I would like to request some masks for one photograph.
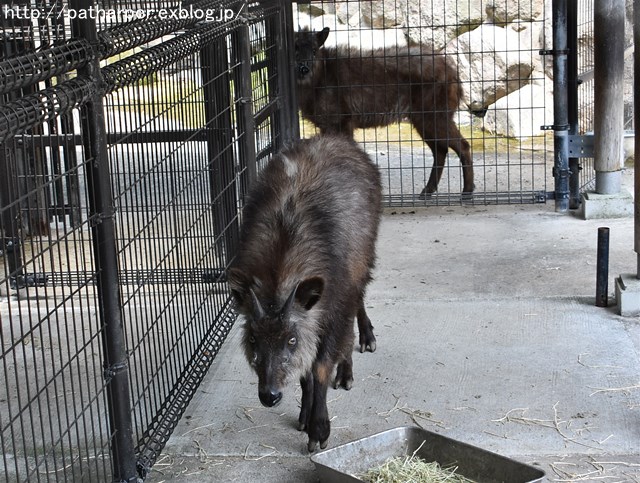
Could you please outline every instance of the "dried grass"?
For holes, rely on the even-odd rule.
[[[424,443],[410,456],[391,457],[379,466],[371,469],[357,477],[368,483],[472,483],[474,481],[456,473],[458,467],[451,467],[443,468],[436,462],[428,462],[417,456],[416,455]]]
[[[444,425],[443,421],[437,420],[432,417],[433,416],[431,412],[419,409],[414,409],[409,407],[405,404],[404,406],[399,406],[400,398],[395,395],[396,401],[394,407],[387,411],[376,413],[380,416],[386,418],[395,412],[400,412],[410,416],[411,420],[419,427],[426,429],[423,424],[421,424],[420,420],[427,421],[439,427],[446,429]]]

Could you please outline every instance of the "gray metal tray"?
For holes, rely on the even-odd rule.
[[[542,470],[471,445],[416,427],[399,427],[370,436],[312,455],[310,459],[314,462],[322,483],[344,483],[363,482],[354,475],[365,473],[368,470],[381,464],[390,457],[411,455],[420,447],[416,455],[428,462],[437,462],[442,466],[457,466],[456,473],[481,483],[523,483],[542,482],[545,474]]]

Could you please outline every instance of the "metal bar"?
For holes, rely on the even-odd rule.
[[[233,255],[233,248],[237,242],[239,227],[232,221],[235,215],[236,191],[234,182],[235,176],[235,162],[233,150],[229,147],[233,144],[233,133],[231,105],[231,84],[227,48],[227,36],[222,36],[215,42],[205,47],[201,53],[201,58],[205,114],[210,127],[206,132],[207,149],[209,164],[209,181],[214,213],[214,231],[218,239],[217,245],[220,253],[229,257]],[[228,225],[230,230],[224,230]]]
[[[69,112],[73,109],[81,106],[89,100],[96,89],[93,81],[83,76],[79,76],[56,86],[23,97],[8,103],[0,107],[0,143],[4,143],[10,138],[18,133],[26,131],[58,116]]]
[[[205,142],[207,139],[207,129],[199,129],[165,130],[159,129],[151,132],[118,132],[108,133],[107,144],[133,144],[183,142]],[[18,141],[30,141],[46,147],[56,147],[64,143],[68,143],[72,145],[82,145],[82,138],[80,134],[74,134],[69,127],[61,133],[53,133],[48,135],[34,134],[17,134],[13,137]],[[63,124],[67,118],[63,116],[61,119]]]
[[[0,94],[23,88],[54,77],[81,68],[94,58],[97,52],[101,60],[114,56],[186,27],[193,26],[199,21],[196,15],[184,15],[177,18],[162,19],[155,16],[122,24],[98,33],[95,50],[85,39],[79,38],[71,40],[64,45],[51,47],[17,56],[4,55],[7,59],[0,62]],[[211,11],[221,8],[220,3],[213,0],[193,2],[188,8],[182,7],[183,11],[190,13]],[[8,8],[4,13],[11,12],[13,8]]]
[[[552,0],[553,45],[554,54],[553,59],[554,105],[554,164],[555,192],[555,211],[560,212],[566,212],[569,208],[569,169],[568,146],[568,87],[567,54],[567,0]]]
[[[621,188],[622,142],[624,132],[624,101],[622,96],[624,80],[624,48],[625,4],[624,0],[595,0],[594,5],[594,130],[595,136],[594,155],[594,163],[596,174],[596,192],[602,194],[612,194],[619,193]]]
[[[62,144],[64,163],[64,167],[67,174],[67,179],[66,188],[68,204],[70,207],[70,218],[71,226],[76,227],[80,226],[82,221],[80,185],[79,174],[77,169],[78,163],[76,151],[74,143],[64,142]],[[61,128],[63,136],[69,135],[73,136],[73,119],[70,119],[71,116],[61,116]]]
[[[233,308],[229,298],[216,316],[216,320],[212,323],[194,351],[194,356],[190,358],[187,364],[170,393],[165,399],[162,405],[158,410],[150,426],[142,436],[138,446],[140,457],[138,463],[138,470],[141,478],[145,478],[174,430],[201,382],[219,351],[236,319],[237,315]]]
[[[4,244],[4,257],[8,264],[8,274],[11,279],[15,279],[23,274],[22,249],[20,235],[19,210],[19,205],[16,201],[15,172],[14,158],[11,151],[8,146],[1,145],[0,150],[0,228],[2,228],[3,236],[8,240]]]
[[[86,39],[75,39],[62,46],[57,46],[9,58],[0,63],[0,94],[27,87],[40,82],[82,67],[94,57],[93,49]]]
[[[280,50],[278,55],[280,74],[279,76],[282,80],[282,95],[285,96],[283,108],[287,113],[287,120],[285,124],[284,139],[285,143],[295,140],[300,139],[300,127],[297,92],[296,88],[297,84],[294,67],[295,63],[294,30],[294,19],[292,6],[292,2],[285,0],[281,0],[281,9],[280,24],[283,29],[282,34],[283,42],[277,42]]]
[[[228,7],[234,5],[237,0],[228,0],[222,2],[218,0],[206,0],[192,2],[186,1],[172,8],[164,8],[162,13],[165,18],[160,18],[158,11],[144,18],[121,24],[98,33],[98,39],[100,43],[101,59],[107,58],[148,43],[163,36],[182,29],[194,26],[209,17],[209,24],[222,23],[219,19],[211,18],[214,12],[219,12]]]
[[[107,87],[105,93],[110,93],[118,89],[132,84],[157,72],[181,59],[198,52],[205,46],[219,38],[220,34],[228,28],[233,28],[233,21],[228,24],[219,24],[215,23],[199,26],[173,39],[130,56],[124,59],[102,68],[102,74]]]
[[[15,152],[9,145],[0,141],[0,227],[3,232],[3,236],[8,240],[4,245],[4,256],[7,261],[9,272],[9,276],[13,279],[22,275],[23,271],[22,251],[20,235],[19,206],[17,188],[15,184],[16,177]],[[10,42],[5,42],[1,51],[5,55],[12,55],[14,44]],[[0,113],[6,98],[14,95],[4,96],[0,95]]]
[[[232,44],[234,48],[234,57],[239,66],[236,77],[236,102],[238,106],[238,123],[241,127],[242,134],[241,147],[241,159],[246,160],[246,166],[249,186],[254,182],[257,176],[255,132],[256,125],[253,113],[251,69],[251,56],[248,27],[246,23],[236,29],[233,34],[235,40]]]
[[[578,1],[569,1],[567,5],[567,47],[568,51],[567,66],[568,88],[568,115],[569,133],[570,137],[577,136],[579,125],[578,104],[578,90],[579,86],[578,75],[578,41],[577,37],[578,19]],[[577,209],[581,203],[580,186],[580,164],[578,156],[571,156],[570,152],[569,162],[569,209]]]
[[[596,291],[596,301],[595,305],[599,307],[608,307],[608,277],[609,255],[609,227],[600,227],[598,230],[597,255]]]
[[[129,374],[118,277],[118,265],[110,173],[102,91],[94,90],[83,114],[83,127],[86,153],[93,154],[93,162],[87,164],[90,199],[90,215],[95,221],[92,227],[92,240],[94,247],[96,269],[98,280],[99,311],[102,328],[102,342],[104,350],[105,381],[108,395],[109,421],[111,432],[112,469],[114,481],[137,481],[136,460],[133,439]],[[94,44],[98,38],[95,21],[91,19],[76,19],[73,23],[76,33]],[[98,85],[103,85],[99,62],[96,58],[81,69],[80,73],[93,80]],[[93,5],[92,0],[71,0],[70,5],[78,11],[87,9]]]

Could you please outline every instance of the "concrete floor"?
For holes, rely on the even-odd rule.
[[[354,354],[354,385],[352,391],[329,390],[332,431],[329,448],[393,427],[417,424],[427,429],[544,468],[549,481],[640,481],[640,319],[615,315],[612,280],[621,273],[636,270],[632,219],[584,221],[573,216],[556,214],[552,201],[546,205],[430,208],[413,213],[388,212],[384,215],[378,247],[378,265],[366,301],[379,344],[376,353]],[[293,384],[278,408],[264,409],[258,401],[256,381],[240,351],[238,322],[146,481],[311,483],[319,480],[306,450],[306,434],[295,431],[300,390]],[[597,227],[611,227],[609,288],[611,308],[594,307]]]

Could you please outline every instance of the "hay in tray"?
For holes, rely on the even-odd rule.
[[[357,476],[360,480],[369,483],[474,483],[474,481],[456,473],[457,467],[452,467],[442,468],[438,462],[428,462],[416,455],[418,449],[410,456],[390,457],[380,465],[370,469],[366,472]]]

